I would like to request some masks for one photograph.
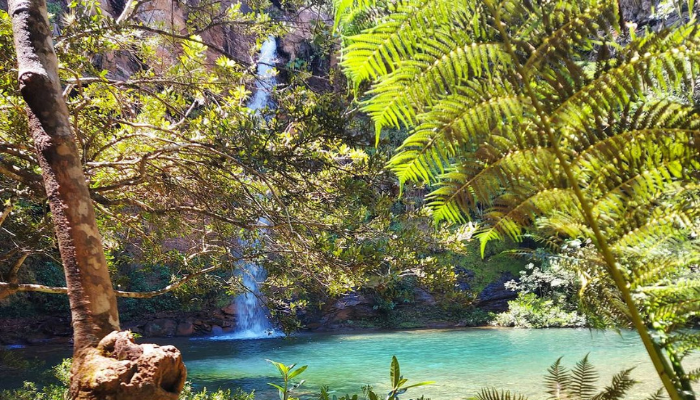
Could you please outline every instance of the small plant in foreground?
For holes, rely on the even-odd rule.
[[[596,393],[596,383],[598,379],[598,373],[588,359],[587,355],[570,371],[561,365],[561,357],[548,369],[548,373],[545,377],[545,383],[549,400],[618,400],[623,399],[626,394],[637,382],[630,377],[632,368],[624,370],[614,376],[610,385],[605,387],[602,391]],[[524,395],[496,389],[484,389],[473,399],[480,400],[528,400]],[[660,398],[658,393],[649,397],[649,400]]]
[[[293,370],[297,364],[292,364],[288,366],[268,359],[267,361],[276,366],[283,380],[283,386],[271,383],[267,384],[274,387],[278,390],[280,400],[297,400],[299,398],[291,397],[291,393],[305,382],[305,380],[301,380],[298,384],[293,384],[291,380],[301,374],[307,369],[306,365]]]
[[[392,356],[392,360],[390,368],[390,378],[392,387],[386,396],[386,400],[399,400],[399,395],[405,394],[407,390],[411,388],[433,384],[433,381],[426,381],[410,385],[406,385],[408,380],[403,377],[400,372],[400,366],[396,356]],[[356,394],[352,396],[348,395],[339,398],[334,395],[331,398],[328,387],[322,387],[319,400],[358,400],[358,395]],[[373,400],[379,400],[380,398],[370,385],[363,387],[363,393],[366,399]],[[425,399],[421,396],[419,399]]]

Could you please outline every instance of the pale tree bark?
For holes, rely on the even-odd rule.
[[[173,346],[136,345],[128,332],[119,332],[119,320],[115,294],[111,282],[90,196],[68,117],[68,110],[62,95],[58,73],[58,63],[53,47],[45,0],[9,0],[9,6],[19,70],[19,82],[22,95],[28,105],[29,128],[32,135],[52,213],[65,274],[74,330],[74,355],[70,393],[73,399],[107,399],[111,400],[152,399],[176,399],[183,386],[186,374],[179,352]]]

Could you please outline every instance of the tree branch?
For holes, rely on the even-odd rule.
[[[0,226],[2,226],[2,225],[11,212],[13,208],[13,205],[10,203],[3,211],[1,215],[0,213]]]
[[[162,295],[172,291],[180,287],[189,281],[197,277],[227,266],[229,264],[219,264],[188,275],[181,279],[160,289],[146,292],[136,292],[115,290],[116,297],[147,299]],[[55,294],[67,294],[67,288],[42,285],[38,284],[23,284],[0,282],[0,299],[4,298],[12,294],[19,292],[35,292]]]

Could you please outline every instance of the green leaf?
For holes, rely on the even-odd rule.
[[[390,379],[393,388],[397,388],[399,387],[399,383],[401,379],[399,362],[398,361],[396,357],[397,356],[392,356],[392,360],[390,370]]]
[[[295,370],[289,374],[288,379],[290,380],[302,373],[307,369],[307,365],[304,365]]]

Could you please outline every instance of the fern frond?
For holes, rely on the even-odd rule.
[[[589,49],[593,38],[597,39],[599,31],[617,27],[619,18],[616,5],[612,2],[606,1],[596,1],[579,14],[563,19],[564,23],[550,35],[542,40],[540,45],[531,52],[524,67],[527,71],[554,57],[558,58],[566,57],[574,53],[573,49]]]
[[[595,385],[598,379],[598,375],[593,366],[588,360],[588,355],[581,359],[571,371],[571,381],[568,387],[568,392],[571,397],[579,399],[587,399],[593,396],[595,392]]]
[[[480,240],[481,246],[481,253],[483,257],[487,243],[494,239],[499,239],[503,236],[506,236],[517,242],[521,241],[523,227],[527,226],[538,216],[547,211],[555,209],[563,204],[569,204],[575,200],[570,191],[555,188],[539,191],[527,198],[517,200],[520,202],[515,207],[497,208],[492,208],[485,213],[485,220],[495,222],[475,236]]]
[[[476,399],[481,400],[528,400],[525,396],[520,394],[512,393],[509,391],[499,391],[493,387],[489,389],[483,389],[477,394]]]
[[[627,369],[613,376],[612,383],[608,386],[606,386],[604,390],[592,398],[592,400],[618,400],[624,398],[625,395],[637,382],[630,377],[630,374],[633,369]]]
[[[700,62],[700,50],[694,47],[689,48],[681,44],[683,40],[679,39],[680,43],[675,42],[663,47],[659,46],[654,53],[645,53],[634,58],[629,61],[607,71],[589,83],[563,102],[551,115],[555,125],[579,127],[588,123],[592,117],[601,117],[607,114],[609,110],[616,108],[623,109],[625,104],[634,99],[641,98],[645,89],[656,88],[661,84],[667,85],[669,76],[675,77],[671,83],[675,87],[679,88],[683,85],[692,85],[694,75],[691,68],[691,64]]]
[[[646,398],[646,400],[665,400],[666,398],[664,395],[664,391],[662,387],[661,389],[659,389],[653,394]]]
[[[337,29],[341,22],[342,21],[348,22],[347,15],[349,14],[361,12],[366,9],[373,6],[375,4],[375,0],[334,0],[333,4],[335,11],[334,25],[334,29]]]
[[[687,373],[687,379],[688,379],[693,382],[697,382],[700,381],[700,368],[697,368]]]
[[[561,364],[561,356],[555,363],[548,368],[548,373],[545,377],[546,388],[549,395],[549,399],[553,399],[560,400],[566,398],[566,390],[570,381],[570,377],[568,371]]]
[[[356,86],[368,79],[374,79],[393,71],[400,60],[410,58],[416,51],[422,37],[427,37],[427,33],[435,29],[450,23],[469,10],[456,8],[466,3],[443,0],[401,0],[395,4],[395,10],[372,29],[346,39],[349,44],[345,47],[342,64]]]
[[[637,249],[645,247],[651,247],[660,242],[672,240],[682,234],[675,228],[675,224],[687,224],[686,216],[681,213],[669,213],[671,214],[658,215],[654,218],[649,220],[643,225],[631,231],[627,232],[616,241],[611,244],[614,251],[623,254],[632,254],[639,253]],[[680,240],[674,243],[680,243]]]
[[[426,131],[433,131],[440,134],[446,140],[463,143],[477,140],[482,138],[500,124],[519,119],[523,113],[530,111],[527,102],[522,96],[508,92],[509,86],[505,83],[498,89],[490,89],[485,85],[477,85],[463,86],[456,88],[456,93],[440,100],[427,112],[419,116],[421,123],[414,132],[420,134]]]
[[[467,43],[456,41],[449,35],[440,40],[436,38],[426,39],[422,52],[416,54],[410,59],[402,60],[393,72],[380,78],[367,94],[373,97],[364,102],[363,110],[371,116],[378,130],[389,126],[399,128],[403,125],[408,126],[416,122],[416,115],[436,102],[443,94],[453,92],[453,87],[470,78],[490,73],[490,68],[499,65],[506,67],[511,62],[501,43]]]
[[[462,213],[455,213],[456,208],[468,209],[480,204],[489,205],[502,192],[504,187],[519,187],[527,198],[534,189],[524,189],[525,186],[538,186],[540,190],[548,189],[544,184],[552,175],[551,167],[554,163],[552,154],[547,149],[537,148],[508,152],[503,154],[491,147],[493,159],[486,157],[481,160],[466,160],[453,170],[440,177],[440,186],[427,197],[427,205],[434,210],[435,221],[446,220],[453,221],[462,219]],[[507,151],[510,146],[504,146]]]

